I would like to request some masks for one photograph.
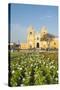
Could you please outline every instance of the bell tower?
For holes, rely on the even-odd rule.
[[[27,39],[28,47],[31,48],[29,49],[34,48],[35,40],[35,35],[34,28],[31,26],[28,27]]]
[[[44,25],[41,29],[40,36],[42,37],[49,32],[47,32],[47,27],[45,26]]]

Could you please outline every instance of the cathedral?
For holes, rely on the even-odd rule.
[[[55,36],[48,33],[47,27],[43,26],[40,30],[39,32],[35,32],[34,28],[31,26],[29,26],[27,30],[27,42],[25,43],[21,43],[20,46],[21,49],[49,49],[47,48],[54,49],[58,49],[58,37]]]

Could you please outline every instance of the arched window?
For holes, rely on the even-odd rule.
[[[32,32],[30,32],[30,35],[32,35]]]
[[[56,45],[56,42],[54,42],[54,45]]]
[[[39,37],[37,37],[37,40],[39,40]]]

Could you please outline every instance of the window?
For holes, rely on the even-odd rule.
[[[30,32],[30,36],[32,33],[33,32]]]
[[[55,45],[56,45],[55,41],[54,44]]]
[[[37,40],[39,40],[39,37],[37,37]]]

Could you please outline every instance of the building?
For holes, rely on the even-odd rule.
[[[9,43],[8,44],[8,50],[10,50],[12,52],[16,50],[19,50],[20,48],[20,44],[11,42]]]
[[[35,49],[33,48],[38,49],[36,48],[41,49],[49,49],[47,48],[54,49],[58,49],[58,38],[56,36],[49,34],[47,28],[44,26],[41,28],[39,32],[35,32],[34,28],[32,26],[28,27],[28,28],[27,32],[28,30],[27,35],[27,42],[25,43],[21,43],[20,45],[21,47],[19,48],[24,49]],[[48,36],[47,37],[47,35],[48,35]]]

